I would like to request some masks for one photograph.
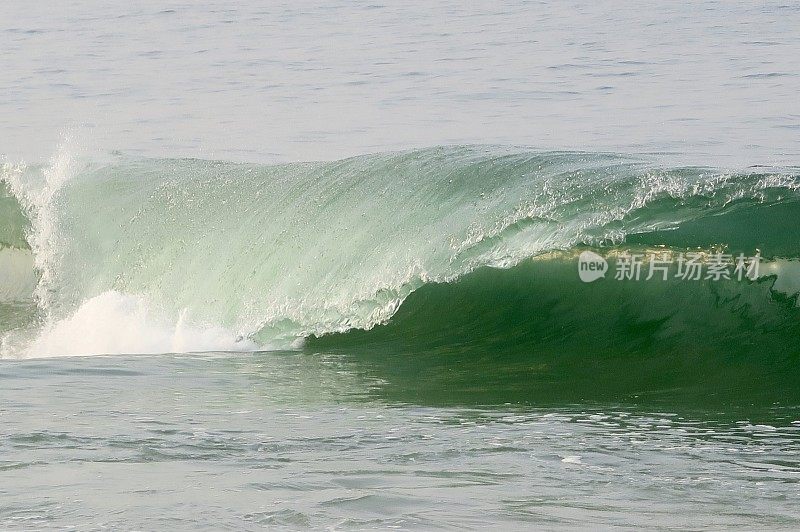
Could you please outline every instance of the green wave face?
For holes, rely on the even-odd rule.
[[[800,313],[795,292],[790,296],[779,290],[782,279],[800,276],[800,262],[779,262],[762,266],[766,275],[755,281],[686,281],[674,277],[674,267],[668,279],[618,281],[608,277],[587,285],[578,278],[576,258],[569,253],[524,262],[510,269],[481,268],[454,283],[428,284],[410,295],[391,320],[370,330],[357,330],[309,339],[305,348],[311,352],[340,352],[358,359],[387,384],[375,393],[399,402],[494,404],[500,402],[536,403],[595,400],[613,401],[636,400],[704,401],[765,403],[800,401]]]
[[[458,360],[473,375],[481,375],[480,364],[504,361],[487,376],[525,388],[526,379],[579,390],[582,380],[606,379],[608,391],[636,393],[699,379],[698,375],[746,375],[757,355],[762,374],[783,368],[797,357],[796,257],[800,257],[800,179],[794,169],[729,172],[703,168],[668,168],[611,154],[545,152],[476,146],[440,148],[357,157],[341,161],[270,166],[194,160],[118,160],[109,165],[83,165],[63,176],[58,168],[4,169],[0,194],[0,242],[20,252],[12,262],[37,287],[5,296],[2,331],[25,329],[20,323],[62,325],[59,335],[91,300],[113,293],[134,296],[167,321],[221,327],[261,347],[288,347],[307,337],[306,348],[416,357],[403,368],[431,360]],[[576,255],[586,248],[611,256],[624,250],[649,249],[759,254],[773,268],[756,281],[723,283],[578,281]],[[628,378],[631,357],[644,357],[646,372]]]

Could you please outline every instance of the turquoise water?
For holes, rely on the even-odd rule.
[[[7,2],[0,28],[0,352],[0,529],[354,529],[799,528],[800,435],[800,128],[797,7],[743,2],[619,6],[606,2],[398,5],[164,3],[112,6],[88,0],[57,7]],[[641,277],[619,275],[633,256],[643,260]],[[601,268],[585,279],[583,260]],[[713,277],[715,260],[723,261],[725,276]],[[656,258],[670,263],[654,277]],[[687,275],[687,256],[701,275]]]

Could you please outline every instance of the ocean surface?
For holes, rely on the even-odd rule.
[[[20,529],[509,529],[797,529],[800,525],[800,25],[800,7],[786,2],[615,3],[601,2],[389,3],[140,2],[123,5],[87,0],[58,5],[12,1],[4,3],[0,39],[0,529]]]

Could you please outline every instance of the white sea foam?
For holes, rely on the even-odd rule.
[[[189,323],[184,312],[171,321],[153,311],[145,298],[112,291],[108,291],[86,301],[69,317],[46,325],[37,338],[22,350],[21,358],[30,358],[106,354],[141,354],[228,351],[254,351],[260,349],[257,344],[221,327]]]
[[[80,169],[75,154],[80,152],[72,136],[67,132],[50,161],[50,165],[41,171],[41,179],[31,179],[31,174],[27,173],[22,163],[4,172],[4,178],[28,215],[32,227],[26,237],[34,256],[34,266],[39,275],[39,281],[34,290],[34,295],[44,309],[50,305],[49,292],[56,272],[55,255],[57,248],[56,243],[62,235],[58,232],[53,202],[58,192]]]

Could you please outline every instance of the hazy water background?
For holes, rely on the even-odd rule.
[[[50,156],[65,126],[86,126],[89,149],[121,150],[125,153],[260,161],[329,159],[375,151],[453,143],[506,143],[544,148],[666,153],[704,165],[795,164],[800,153],[800,6],[791,2],[477,2],[419,2],[355,4],[347,2],[132,2],[71,1],[58,4],[4,1],[0,27],[0,121],[4,126],[0,152],[35,163]]]
[[[59,3],[4,1],[0,18],[0,153],[11,160],[46,161],[69,130],[87,152],[271,162],[330,159],[368,152],[454,143],[509,144],[548,148],[657,154],[667,160],[714,166],[798,165],[800,154],[800,6],[789,2],[604,2],[406,3],[355,6],[349,3],[69,2]],[[0,363],[0,523],[5,528],[237,528],[244,527],[425,528],[501,524],[510,527],[601,527],[798,527],[798,412],[794,405],[685,405],[678,394],[648,403],[510,404],[502,391],[480,390],[481,378],[471,381],[480,403],[466,393],[443,402],[418,391],[414,380],[344,353],[268,353],[249,355],[71,358]]]

